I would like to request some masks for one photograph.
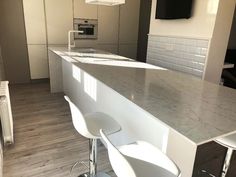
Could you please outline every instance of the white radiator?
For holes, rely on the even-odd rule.
[[[12,144],[14,143],[13,130],[13,122],[11,106],[10,99],[9,90],[8,86],[9,82],[7,81],[1,81],[0,84],[0,114],[2,129],[2,133],[3,137],[4,145]]]

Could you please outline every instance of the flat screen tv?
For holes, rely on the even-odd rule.
[[[193,0],[157,0],[156,13],[156,19],[180,19],[185,18],[187,19],[191,17],[192,7]]]

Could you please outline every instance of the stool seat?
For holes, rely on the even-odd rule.
[[[179,174],[179,170],[175,164],[160,150],[154,146],[149,143],[142,141],[138,141],[136,142],[131,144],[118,147],[119,151],[126,156],[126,158],[138,176],[143,176],[154,177],[158,176],[165,177],[174,177],[178,176],[175,174]]]
[[[215,141],[220,144],[228,148],[232,148],[232,149],[236,150],[236,133],[234,134],[223,137],[217,138]]]
[[[95,112],[93,113],[85,114],[84,117],[86,121],[87,125],[87,127],[91,135],[94,135],[86,138],[101,138],[100,131],[100,129],[103,129],[106,134],[112,134],[121,130],[121,128],[119,124],[111,117],[108,115],[101,112]]]
[[[103,140],[107,143],[109,158],[114,171],[118,177],[160,177],[180,177],[180,171],[174,162],[170,160],[167,156],[154,146],[146,142],[142,141],[138,141],[134,143],[118,147],[115,147],[110,141],[104,133],[103,130],[100,130],[101,135]]]

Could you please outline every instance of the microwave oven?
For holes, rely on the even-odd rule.
[[[76,33],[75,32],[74,37],[75,41],[77,39],[97,39],[98,27],[98,20],[94,19],[85,19],[75,18],[74,21],[74,30],[77,30],[82,32],[80,33]]]

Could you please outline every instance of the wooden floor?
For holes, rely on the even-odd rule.
[[[11,100],[14,120],[15,144],[9,148],[4,150],[4,165],[3,169],[4,173],[4,177],[65,177],[70,176],[69,172],[72,165],[79,160],[88,160],[88,140],[79,135],[74,129],[71,121],[71,117],[68,105],[64,99],[62,94],[51,94],[49,90],[49,83],[38,83],[34,84],[15,85],[10,87]],[[98,150],[99,169],[106,171],[114,176],[111,171],[107,156],[107,152],[103,146],[100,146]],[[82,171],[86,170],[81,166],[74,170]]]

